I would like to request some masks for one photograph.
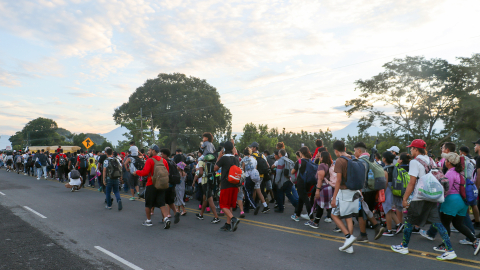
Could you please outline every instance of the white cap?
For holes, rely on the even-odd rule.
[[[129,148],[129,152],[130,151],[132,156],[138,156],[138,147],[136,146],[132,146]]]
[[[397,153],[400,153],[400,151],[399,147],[395,146],[390,147],[392,148],[387,149],[387,151],[393,151]]]

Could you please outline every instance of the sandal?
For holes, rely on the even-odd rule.
[[[183,212],[182,211],[181,216],[185,216],[187,213],[188,212]]]

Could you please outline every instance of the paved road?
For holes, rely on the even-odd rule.
[[[371,243],[354,244],[354,254],[347,254],[337,250],[343,241],[342,235],[332,232],[333,224],[322,223],[318,230],[304,226],[302,222],[294,222],[289,217],[293,209],[290,205],[284,214],[271,213],[255,216],[249,214],[240,224],[236,233],[219,232],[220,224],[209,224],[211,216],[205,215],[206,219],[201,221],[194,218],[196,202],[187,203],[189,213],[169,230],[164,230],[158,212],[153,218],[154,226],[146,227],[141,225],[145,218],[143,201],[128,201],[127,194],[122,193],[124,209],[118,212],[114,203],[113,210],[105,210],[103,193],[89,188],[72,193],[61,184],[51,180],[41,180],[0,170],[0,198],[2,223],[0,269],[66,269],[61,265],[42,263],[51,259],[46,252],[34,253],[38,250],[47,250],[53,244],[66,260],[72,263],[72,269],[118,268],[127,269],[316,269],[355,269],[359,267],[372,269],[455,269],[480,268],[480,257],[474,257],[472,247],[457,244],[462,235],[454,232],[451,238],[459,258],[454,262],[440,262],[434,259],[439,254],[431,249],[440,243],[439,238],[432,242],[417,235],[412,235],[410,255],[401,255],[390,251],[389,245],[401,243],[401,236],[383,237],[378,241],[373,241],[373,231],[368,231]],[[39,238],[34,241],[25,240],[6,243],[19,235],[18,226],[9,225],[11,219],[21,218],[22,227],[30,229],[24,231],[36,231],[30,238]],[[8,256],[12,249],[20,252],[23,257]],[[109,252],[113,258],[102,251]],[[37,212],[40,216],[24,207]],[[355,235],[359,234],[357,227]]]

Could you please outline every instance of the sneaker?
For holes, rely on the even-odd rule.
[[[344,245],[339,248],[340,251],[342,251],[352,246],[355,241],[358,239],[352,235],[350,237],[345,239]]]
[[[308,221],[304,223],[305,226],[309,226],[310,222],[311,222],[313,221]]]
[[[213,224],[219,223],[221,220],[219,218],[215,218],[210,222]]]
[[[386,228],[382,226],[379,223],[378,225],[375,229],[375,235],[374,240],[377,240],[382,237],[383,234],[386,230]]]
[[[113,207],[105,206],[106,209],[111,210],[112,208]]]
[[[453,232],[459,233],[457,232],[459,232],[456,228],[452,228],[450,229],[452,233]]]
[[[367,243],[368,241],[368,236],[364,236],[360,235],[357,239],[356,241],[358,242]]]
[[[392,237],[396,234],[393,232],[394,231],[388,230],[382,234],[384,235],[382,236]]]
[[[28,173],[24,173],[25,177],[27,174]]]
[[[274,206],[275,210],[276,209],[279,207],[277,202]]]
[[[294,213],[291,217],[291,219],[297,222],[299,221],[299,219]]]
[[[341,231],[341,229],[337,227],[336,226],[333,230],[333,232],[335,232],[340,233]]]
[[[37,178],[37,180],[40,180],[40,178]]]
[[[179,223],[180,219],[180,212],[176,212],[174,216],[174,224],[175,224]]]
[[[128,200],[132,201],[135,201],[135,197],[132,197]]]
[[[320,228],[319,227],[319,224],[312,221],[309,223],[309,225],[310,227],[316,229]]]
[[[433,247],[434,250],[440,252],[445,252],[447,251],[444,244],[443,243],[438,246],[436,247]]]
[[[392,245],[391,248],[392,251],[402,254],[407,254],[409,253],[408,248],[409,247],[404,247],[401,245]]]
[[[395,234],[398,234],[403,231],[404,227],[404,224],[401,224],[401,225],[397,227]]]
[[[71,190],[71,192],[74,192],[75,191],[75,187],[72,187]]]
[[[224,216],[225,215],[223,211],[221,210],[218,215],[220,216]]]
[[[427,233],[428,232],[424,230],[420,230],[420,235],[429,240],[433,241],[434,239],[434,238],[429,236]]]
[[[234,216],[231,220],[231,228],[232,232],[235,232],[237,229],[238,225],[240,222],[241,221],[236,218]]]
[[[264,207],[261,213],[265,214],[266,213],[270,211],[270,209],[267,205],[267,207]]]
[[[254,211],[254,215],[257,215],[260,209],[260,205],[257,205],[257,206]]]
[[[300,217],[306,220],[310,220],[310,219],[309,215],[305,214],[301,214]]]
[[[226,223],[225,224],[225,225],[220,228],[220,231],[231,231],[231,225]]]
[[[465,245],[473,245],[473,244],[470,240],[466,239],[463,239],[459,241],[460,244]]]
[[[240,216],[240,218],[245,218],[245,212],[241,211]]]
[[[123,208],[122,202],[120,199],[118,202],[118,211],[121,211]]]
[[[440,256],[435,257],[439,260],[452,260],[456,258],[457,258],[457,256],[455,252],[453,251],[448,251],[444,253]]]
[[[275,209],[274,212],[277,213],[282,213],[285,211],[283,210]]]
[[[353,251],[353,246],[350,246],[349,248],[342,250],[339,248],[340,251],[345,252],[351,254],[355,251]]]
[[[474,248],[474,253],[475,257],[479,252],[480,250],[480,239],[476,239],[476,240],[473,246]]]
[[[419,234],[420,232],[420,228],[414,227],[413,226],[412,233],[415,234]]]
[[[164,219],[164,229],[169,229],[170,227],[171,222],[168,217]]]
[[[204,219],[203,215],[200,215],[198,212],[196,215],[197,219],[202,220]]]
[[[152,221],[148,221],[146,220],[141,224],[144,226],[152,226],[153,225]]]
[[[332,221],[332,219],[330,218],[325,218],[324,221],[326,223],[331,223]]]

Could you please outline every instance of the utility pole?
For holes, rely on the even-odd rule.
[[[153,114],[151,111],[151,139],[152,143],[150,144],[154,144],[155,142],[154,135],[154,131],[153,118]]]
[[[143,108],[141,108],[140,111],[140,118],[135,118],[136,120],[140,120],[141,124],[141,128],[140,129],[141,133],[140,144],[140,148],[143,148],[143,131],[144,133],[143,126],[143,121],[147,119],[144,119],[143,116]]]

